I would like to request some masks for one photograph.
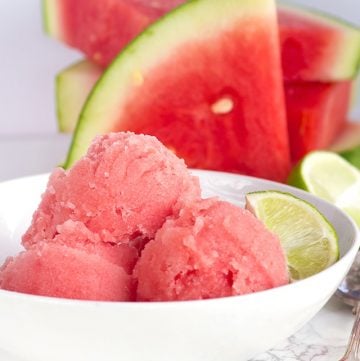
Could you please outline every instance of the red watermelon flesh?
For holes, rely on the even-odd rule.
[[[291,153],[292,161],[296,162],[302,158],[306,153],[316,149],[326,149],[331,145],[344,128],[350,101],[352,84],[349,80],[335,83],[303,82],[285,82],[285,94]]]
[[[146,14],[127,2],[120,0],[108,0],[105,5],[104,2],[96,0],[62,0],[57,1],[58,7],[58,15],[61,22],[59,29],[61,33],[54,35],[69,45],[82,51],[91,60],[101,65],[106,66],[115,57],[119,50],[125,46],[129,40],[135,37],[138,33],[152,22],[158,16]]]
[[[45,0],[46,23],[47,31],[56,38],[75,48],[79,49],[90,59],[96,63],[103,66],[107,66],[125,45],[151,23],[175,6],[180,2],[173,0],[174,1],[163,2],[165,6],[152,7],[150,6],[144,7],[144,1],[126,0],[108,0],[104,1],[94,0]]]
[[[203,36],[193,35],[187,41],[170,38],[172,49],[162,45],[163,35],[152,35],[166,23],[166,32],[172,23],[170,17],[165,17],[149,30],[151,37],[145,33],[128,47],[107,70],[93,91],[81,116],[66,163],[69,167],[86,149],[93,136],[100,132],[128,130],[153,135],[171,149],[191,167],[236,172],[281,181],[286,180],[290,167],[290,160],[275,12],[271,9],[270,0],[263,14],[244,15],[239,9],[239,19],[220,31],[211,30],[211,34],[204,32]],[[122,61],[137,72],[119,76],[123,72]],[[154,49],[152,55],[146,51],[143,59],[141,50],[136,47],[138,43],[150,49]],[[206,0],[191,2],[191,6],[205,6]],[[183,10],[172,13],[172,17],[181,17],[186,10],[184,5]],[[222,5],[213,0],[208,2],[210,6],[216,9]],[[217,19],[215,12],[209,29]],[[238,1],[229,1],[234,7],[238,6]],[[194,21],[191,26],[203,26]],[[165,55],[156,49],[165,49]],[[226,23],[219,19],[219,24]]]
[[[337,134],[344,124],[349,106],[351,81],[326,83],[314,82],[284,82],[288,119],[288,126],[290,130],[290,144],[293,162],[295,162],[310,150],[329,147],[334,140],[339,144],[339,149],[359,144],[359,132],[352,132],[350,126],[346,132],[346,136]],[[72,109],[75,102],[86,98],[91,88],[83,85],[89,81],[93,86],[101,72],[85,61],[68,68],[59,74],[58,78],[66,77],[67,82],[58,82],[56,87],[58,106],[60,110],[59,126],[60,131],[70,125],[74,129],[77,119],[73,115]],[[72,102],[59,101],[65,97],[61,94],[70,94],[74,88],[78,90],[77,96],[72,96]],[[79,88],[79,75],[84,80]],[[192,135],[199,138],[196,142],[200,142],[200,134]],[[77,104],[76,108],[81,109],[82,104]]]
[[[136,7],[141,10],[145,13],[153,14],[158,16],[162,16],[164,13],[168,12],[177,6],[180,5],[186,1],[187,0],[126,0],[129,4],[133,4]]]
[[[300,8],[296,10],[292,7],[280,6],[278,10],[279,32],[284,80],[293,80],[322,81],[326,82],[331,81],[350,79],[355,76],[358,68],[360,56],[360,30],[352,25],[348,24],[343,21],[326,15]]]

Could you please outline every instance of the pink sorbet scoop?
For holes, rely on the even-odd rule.
[[[283,285],[289,282],[286,260],[279,239],[248,211],[214,198],[202,200],[198,178],[191,175],[183,161],[178,158],[154,137],[127,132],[113,133],[96,138],[85,156],[69,170],[56,169],[51,175],[39,206],[33,216],[32,223],[23,237],[24,251],[14,257],[10,257],[0,268],[0,288],[8,290],[38,295],[77,299],[109,301],[159,301],[204,299],[244,294]]]
[[[176,216],[182,207],[200,198],[200,189],[197,177],[191,176],[183,160],[178,158],[154,137],[128,133],[113,133],[96,138],[85,156],[67,171],[58,168],[51,175],[39,206],[33,216],[32,223],[23,237],[23,244],[26,250],[13,258],[9,258],[0,269],[0,288],[26,293],[57,297],[94,300],[127,301],[135,299],[135,283],[131,273],[145,243],[152,238],[168,216]]]
[[[267,230],[262,223],[249,212],[226,202],[213,199],[209,199],[197,203],[181,212],[179,218],[167,220],[157,234],[155,238],[146,245],[135,267],[134,274],[138,281],[137,300],[156,301],[204,299],[227,296],[245,294],[287,284],[289,280],[285,256],[278,238]]]
[[[167,216],[172,215],[180,207],[188,202],[200,197],[200,189],[197,178],[191,176],[183,160],[178,158],[154,137],[125,132],[107,134],[96,138],[85,156],[67,171],[59,168],[52,173],[41,202],[33,217],[33,222],[23,237],[23,243],[26,248],[40,241],[51,241],[61,232],[71,233],[67,226],[69,220],[83,224],[83,232],[88,231],[89,242],[129,243],[133,240],[136,245],[142,239],[152,238]]]
[[[125,272],[123,268],[96,254],[89,252],[84,248],[82,250],[52,243],[39,243],[32,248],[19,254],[14,258],[9,258],[0,269],[0,288],[8,290],[37,295],[85,300],[124,301],[134,300],[135,294],[135,285],[132,277]]]

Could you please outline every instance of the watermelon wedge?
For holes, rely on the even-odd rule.
[[[135,132],[155,135],[166,145],[171,148],[192,167],[236,172],[278,180],[284,180],[290,168],[288,139],[283,92],[275,6],[273,0],[197,0],[187,2],[152,25],[121,52],[97,83],[83,108],[66,162],[66,167],[70,167],[85,151],[95,135],[112,131],[131,130]]]
[[[138,0],[87,0],[44,0],[45,27],[48,34],[61,41],[80,50],[91,60],[103,66],[108,65],[123,47],[151,23],[171,9],[186,0],[160,0],[156,1]],[[283,69],[285,80],[335,81],[353,78],[358,68],[360,57],[360,30],[352,25],[324,14],[309,9],[281,4],[278,8],[278,17]]]
[[[59,132],[69,133],[73,132],[80,114],[82,108],[89,93],[96,82],[101,75],[103,71],[102,67],[85,60],[76,63],[60,72],[56,77],[55,87],[57,114],[58,126]]]
[[[152,22],[183,1],[175,0],[149,2],[155,4],[152,6],[143,0],[108,0],[104,1],[94,0],[43,0],[44,24],[46,32],[53,37],[81,51],[92,61],[102,66],[108,65],[122,48]]]
[[[141,8],[144,13],[156,14],[158,16],[160,16],[187,1],[188,0],[127,0],[125,1],[139,8],[140,10]]]
[[[330,16],[316,11],[304,8],[282,5],[278,8],[278,13],[280,29],[279,33],[281,46],[281,51],[284,80],[329,81],[337,81],[353,78],[357,73],[360,61],[360,29],[339,19]]]
[[[347,114],[351,98],[352,82],[349,81],[330,83],[308,82],[293,83],[289,82],[285,83],[285,94],[289,134],[291,153],[291,157],[294,163],[301,159],[304,155],[313,150],[318,149],[326,149],[334,142],[345,126]]]
[[[288,82],[284,83],[288,125],[290,136],[290,146],[293,163],[295,163],[310,150],[333,148],[337,150],[346,150],[360,145],[360,124],[356,123],[346,124],[347,115],[350,103],[351,91],[353,85],[351,81],[324,83],[316,82]],[[58,131],[69,133],[73,131],[86,98],[102,73],[102,68],[86,61],[82,61],[71,66],[60,72],[57,78],[56,87],[58,114]],[[345,128],[344,133],[341,129]]]

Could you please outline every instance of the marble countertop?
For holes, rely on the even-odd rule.
[[[338,361],[344,353],[354,319],[351,308],[334,296],[315,317],[295,334],[271,350],[250,360],[252,361]],[[57,164],[61,163],[70,141],[70,137],[55,135],[11,136],[0,136],[0,181],[35,174],[49,172]],[[13,357],[0,350],[0,361],[23,361]]]
[[[344,354],[355,316],[351,313],[351,307],[347,306],[335,296],[334,296],[315,317],[295,334],[276,347],[269,351],[252,359],[251,361],[290,361],[294,360],[301,361],[338,361]]]

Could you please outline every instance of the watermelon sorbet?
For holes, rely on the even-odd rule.
[[[85,155],[69,170],[55,169],[49,179],[48,184],[30,225],[22,240],[24,251],[14,257],[9,257],[0,268],[0,289],[38,295],[76,299],[112,301],[161,301],[203,299],[236,295],[258,291],[286,284],[289,280],[285,256],[278,238],[264,227],[262,223],[249,212],[223,201],[215,199],[201,199],[201,192],[198,179],[189,172],[184,162],[177,157],[154,137],[125,132],[104,135],[96,138]]]
[[[252,213],[226,202],[215,199],[209,199],[200,201],[181,211],[178,217],[169,218],[157,233],[154,239],[147,244],[135,267],[134,274],[138,281],[137,296],[139,300],[151,301],[204,299],[242,294],[258,291],[286,284],[289,278],[284,254],[277,237],[269,232],[262,223],[255,218]]]

